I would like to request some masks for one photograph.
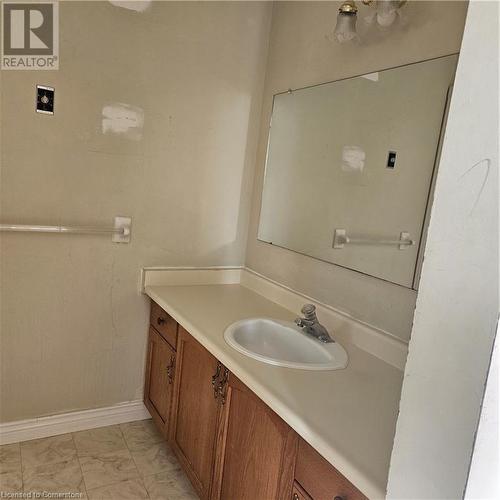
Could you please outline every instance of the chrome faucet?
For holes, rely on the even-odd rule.
[[[335,341],[333,340],[324,326],[320,324],[318,319],[316,315],[316,306],[312,304],[306,304],[302,307],[301,311],[305,317],[295,319],[295,323],[302,328],[305,333],[312,336],[318,340],[325,343],[330,343]]]

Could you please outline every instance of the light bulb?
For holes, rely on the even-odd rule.
[[[394,11],[392,11],[381,13],[377,13],[377,23],[382,27],[387,27],[391,26],[394,22],[397,16],[395,9]]]
[[[395,21],[397,17],[397,9],[401,6],[402,2],[391,0],[378,0],[376,9],[377,15],[377,22],[382,28],[386,28],[392,25]]]
[[[339,43],[352,42],[357,41],[359,38],[356,31],[356,21],[357,17],[356,14],[346,13],[339,12],[337,19],[337,23],[334,31],[334,35],[336,39]]]

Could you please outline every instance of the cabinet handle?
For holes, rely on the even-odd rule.
[[[335,495],[334,500],[344,500],[344,498],[340,496],[336,496]]]
[[[224,405],[226,401],[226,387],[228,379],[229,374],[229,370],[226,368],[224,368],[224,372],[217,385],[217,395],[216,399],[218,399],[222,405]]]
[[[222,368],[222,364],[219,362],[217,362],[216,371],[214,375],[212,377],[212,385],[214,393],[214,399],[218,400],[218,391],[217,389],[218,385],[217,383],[220,376],[220,373]]]
[[[166,319],[161,317],[158,317],[157,320],[157,324],[160,326],[166,323]]]
[[[300,500],[300,499],[297,493],[293,493],[293,500]]]
[[[227,368],[223,367],[222,363],[217,362],[216,372],[212,377],[212,385],[214,393],[214,399],[221,402],[222,405],[225,404],[226,393],[225,388],[227,383],[229,372]]]
[[[175,356],[171,354],[170,363],[167,367],[166,372],[167,370],[168,383],[171,384],[173,383],[174,372],[175,364]]]

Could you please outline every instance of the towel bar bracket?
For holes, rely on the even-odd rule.
[[[372,245],[394,245],[398,246],[399,250],[404,250],[411,246],[415,245],[415,241],[410,238],[410,232],[402,231],[398,240],[381,239],[371,238],[353,238],[348,236],[346,230],[337,228],[334,233],[333,248],[336,249],[342,249],[349,244]]]
[[[131,236],[131,217],[116,216],[114,220],[114,228],[117,229],[122,230],[122,232],[114,233],[112,237],[112,241],[116,243],[129,243]]]

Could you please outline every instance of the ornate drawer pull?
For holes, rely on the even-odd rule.
[[[215,374],[212,377],[212,383],[214,394],[214,399],[221,402],[221,405],[225,403],[226,392],[225,388],[228,380],[229,370],[223,366],[220,362],[217,362],[217,366]]]
[[[174,372],[175,364],[175,355],[171,355],[170,362],[170,363],[167,367],[166,372],[167,370],[168,383],[171,384],[173,383]]]
[[[225,404],[226,400],[226,392],[227,394],[226,388],[229,374],[229,370],[226,368],[224,368],[224,372],[217,385],[217,397],[223,406]]]
[[[220,373],[222,368],[222,364],[219,362],[217,362],[216,372],[215,373],[212,377],[212,385],[214,392],[214,399],[218,400],[218,394],[217,383],[220,376]]]

